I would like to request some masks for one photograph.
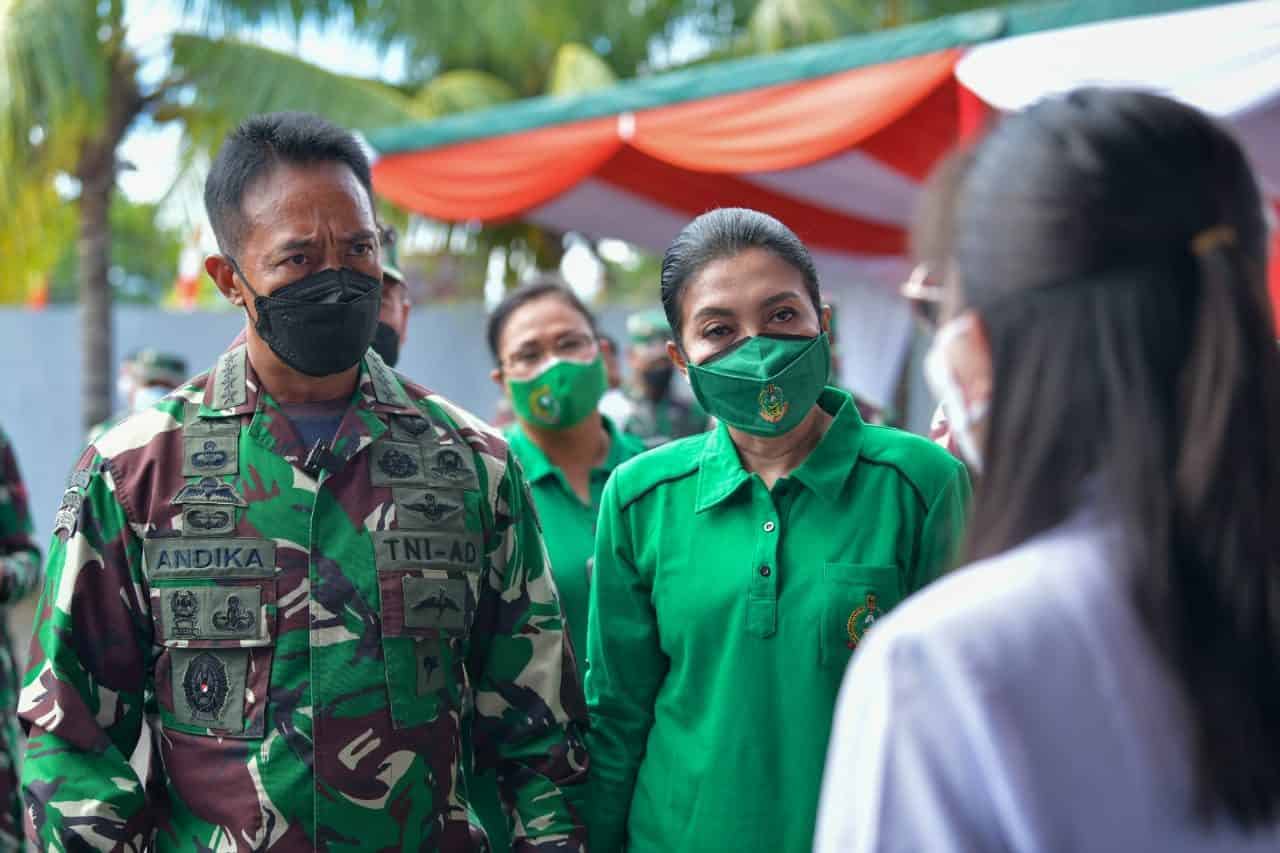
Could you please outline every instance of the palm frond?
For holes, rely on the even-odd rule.
[[[58,172],[74,172],[82,142],[102,120],[108,70],[107,52],[99,37],[95,5],[81,0],[0,0],[0,257],[6,258],[0,277],[0,301],[22,300],[36,277],[51,265],[74,223],[74,210],[54,192],[53,179]]]
[[[617,77],[596,52],[585,46],[577,43],[568,43],[560,46],[556,53],[547,85],[547,93],[569,95],[610,87],[617,82]]]
[[[173,73],[180,83],[167,103],[157,110],[158,119],[181,118],[202,147],[215,148],[227,131],[252,114],[285,110],[314,112],[338,124],[356,129],[369,129],[401,123],[420,117],[412,100],[393,87],[376,81],[330,72],[297,57],[255,44],[234,40],[216,39],[190,33],[173,36]]]
[[[472,70],[456,70],[437,75],[422,88],[414,98],[415,107],[423,119],[487,107],[516,99],[518,94],[514,88],[497,76],[487,72]]]

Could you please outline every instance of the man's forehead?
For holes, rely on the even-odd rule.
[[[360,219],[363,225],[373,225],[373,212],[370,196],[349,166],[339,162],[322,162],[307,164],[277,163],[267,168],[248,185],[242,198],[241,208],[247,223],[252,227],[273,224],[293,226],[280,219],[301,220],[311,219],[316,223],[335,218]]]

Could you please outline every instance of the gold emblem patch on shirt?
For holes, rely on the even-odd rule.
[[[876,592],[872,591],[867,593],[864,603],[852,611],[846,625],[848,636],[848,649],[855,649],[867,631],[884,613],[878,607]]]

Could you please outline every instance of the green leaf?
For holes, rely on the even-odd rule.
[[[283,110],[297,110],[317,113],[338,124],[355,129],[369,129],[406,122],[418,117],[413,101],[393,87],[377,81],[330,72],[294,56],[248,42],[215,39],[188,33],[173,36],[173,70],[181,85],[178,95],[165,106],[166,112],[185,121],[195,137],[213,149],[231,128],[250,115]]]
[[[414,100],[414,105],[420,116],[428,118],[487,107],[517,99],[517,93],[511,86],[495,75],[483,71],[469,70],[460,70],[442,73],[422,87]]]
[[[547,87],[547,94],[577,94],[609,87],[617,83],[617,77],[605,62],[591,49],[583,45],[575,43],[568,43],[560,46],[556,53]]]

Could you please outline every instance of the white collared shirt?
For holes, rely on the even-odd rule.
[[[881,851],[979,853],[987,851],[1157,851],[1280,851],[1280,827],[1246,837],[1224,821],[1208,828],[1193,818],[1191,752],[1184,699],[1156,654],[1131,604],[1115,538],[1086,521],[1075,521],[990,560],[956,572],[899,606],[871,631],[851,663],[837,707],[814,843],[818,853]]]

